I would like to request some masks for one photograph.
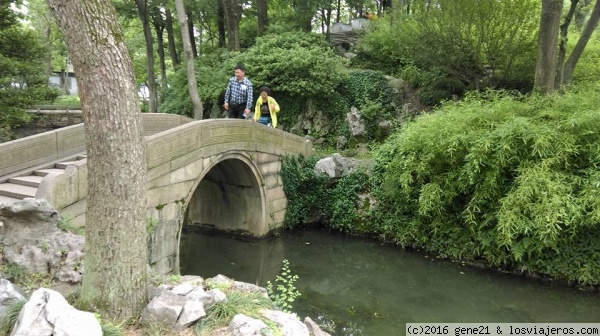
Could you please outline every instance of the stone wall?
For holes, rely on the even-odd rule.
[[[32,119],[28,126],[34,128],[59,128],[78,124],[83,122],[82,114],[81,110],[41,110],[28,110],[27,112],[32,115]]]

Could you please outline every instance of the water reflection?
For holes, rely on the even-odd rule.
[[[547,284],[523,278],[491,272],[441,260],[425,254],[406,251],[393,246],[383,245],[376,241],[334,235],[318,231],[300,231],[285,234],[269,241],[241,241],[221,236],[186,235],[182,243],[182,269],[184,274],[194,274],[210,277],[219,273],[244,281],[265,285],[267,280],[274,280],[284,258],[289,260],[292,272],[299,275],[297,287],[303,295],[293,306],[300,316],[310,316],[334,335],[404,335],[406,322],[548,322],[600,323],[600,295]]]
[[[263,240],[247,240],[229,237],[225,235],[215,235],[196,233],[183,234],[181,240],[181,274],[187,274],[200,275],[206,277],[210,277],[220,274],[235,278],[236,280],[264,286],[267,281],[272,281],[280,271],[285,254],[284,239],[274,238]]]

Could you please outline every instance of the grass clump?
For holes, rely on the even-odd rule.
[[[61,217],[57,225],[59,229],[63,230],[63,231],[72,233],[78,235],[82,236],[86,233],[84,227],[80,227],[74,224],[74,219],[71,217]]]
[[[16,324],[19,314],[26,302],[26,301],[17,300],[4,307],[5,309],[0,317],[0,336],[9,336],[14,325]]]
[[[197,335],[209,335],[211,331],[227,326],[233,317],[238,314],[243,314],[253,318],[264,319],[260,313],[261,309],[270,309],[273,307],[271,301],[262,294],[253,292],[247,293],[235,290],[231,290],[227,292],[227,300],[217,303],[207,310],[207,315],[194,327]]]

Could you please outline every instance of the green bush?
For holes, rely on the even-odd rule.
[[[561,96],[524,98],[491,92],[475,97],[467,97],[465,102],[447,104],[436,113],[422,116],[393,135],[389,142],[377,149],[374,181],[382,207],[377,220],[372,223],[372,230],[402,245],[428,248],[444,256],[469,260],[482,259],[492,265],[545,273],[557,277],[589,283],[600,283],[597,270],[600,247],[597,234],[592,234],[600,221],[600,174],[597,170],[600,136],[599,93],[596,89],[576,90]]]
[[[306,110],[307,101],[312,98],[326,100],[335,95],[339,87],[347,77],[344,60],[334,54],[320,34],[297,32],[285,32],[277,34],[270,34],[257,38],[255,44],[242,53],[232,52],[203,56],[196,64],[196,76],[202,100],[216,103],[218,99],[225,91],[228,79],[233,75],[234,66],[240,63],[245,65],[247,76],[253,84],[256,99],[260,87],[266,85],[274,91],[273,96],[280,103],[282,123],[289,126],[296,121],[298,115]],[[185,69],[181,67],[171,81],[171,87],[164,90],[164,99],[159,111],[191,115],[192,106],[188,96]]]
[[[9,140],[12,136],[10,129],[25,124],[30,120],[30,116],[24,110],[40,102],[51,102],[59,96],[59,90],[48,86],[48,78],[44,72],[44,57],[46,50],[40,36],[33,31],[22,26],[16,22],[10,21],[10,24],[0,26],[0,112],[0,141]]]
[[[362,232],[362,214],[366,214],[357,202],[357,192],[369,190],[368,176],[363,172],[356,172],[343,176],[332,182],[327,175],[317,173],[314,168],[317,161],[317,157],[289,156],[283,156],[281,174],[285,193],[288,200],[288,204],[284,221],[285,225],[291,228],[299,225],[303,225],[315,219],[333,229],[346,232]]]
[[[539,3],[534,0],[519,0],[503,1],[487,0],[476,2],[465,0],[440,0],[437,6],[414,9],[408,17],[392,25],[389,16],[382,18],[368,30],[365,36],[358,41],[357,48],[358,55],[356,64],[364,68],[381,69],[394,75],[407,75],[406,80],[420,87],[418,94],[421,99],[430,105],[434,105],[455,95],[461,96],[466,91],[492,87],[524,90],[531,87],[534,73],[537,31],[539,24]]]

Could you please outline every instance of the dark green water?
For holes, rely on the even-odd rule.
[[[383,245],[376,241],[335,235],[320,231],[298,231],[264,241],[244,241],[218,235],[214,236],[192,233],[183,236],[181,246],[182,274],[191,274],[209,277],[222,274],[240,281],[254,283],[264,286],[268,280],[273,281],[278,273],[283,259],[289,259],[291,271],[299,276],[296,286],[303,295],[294,304],[294,310],[302,317],[309,316],[319,323],[329,326],[331,335],[404,335],[405,322],[459,322],[572,323],[600,323],[600,294],[587,292],[514,276],[501,274],[440,260],[426,254],[403,250],[395,246]]]

